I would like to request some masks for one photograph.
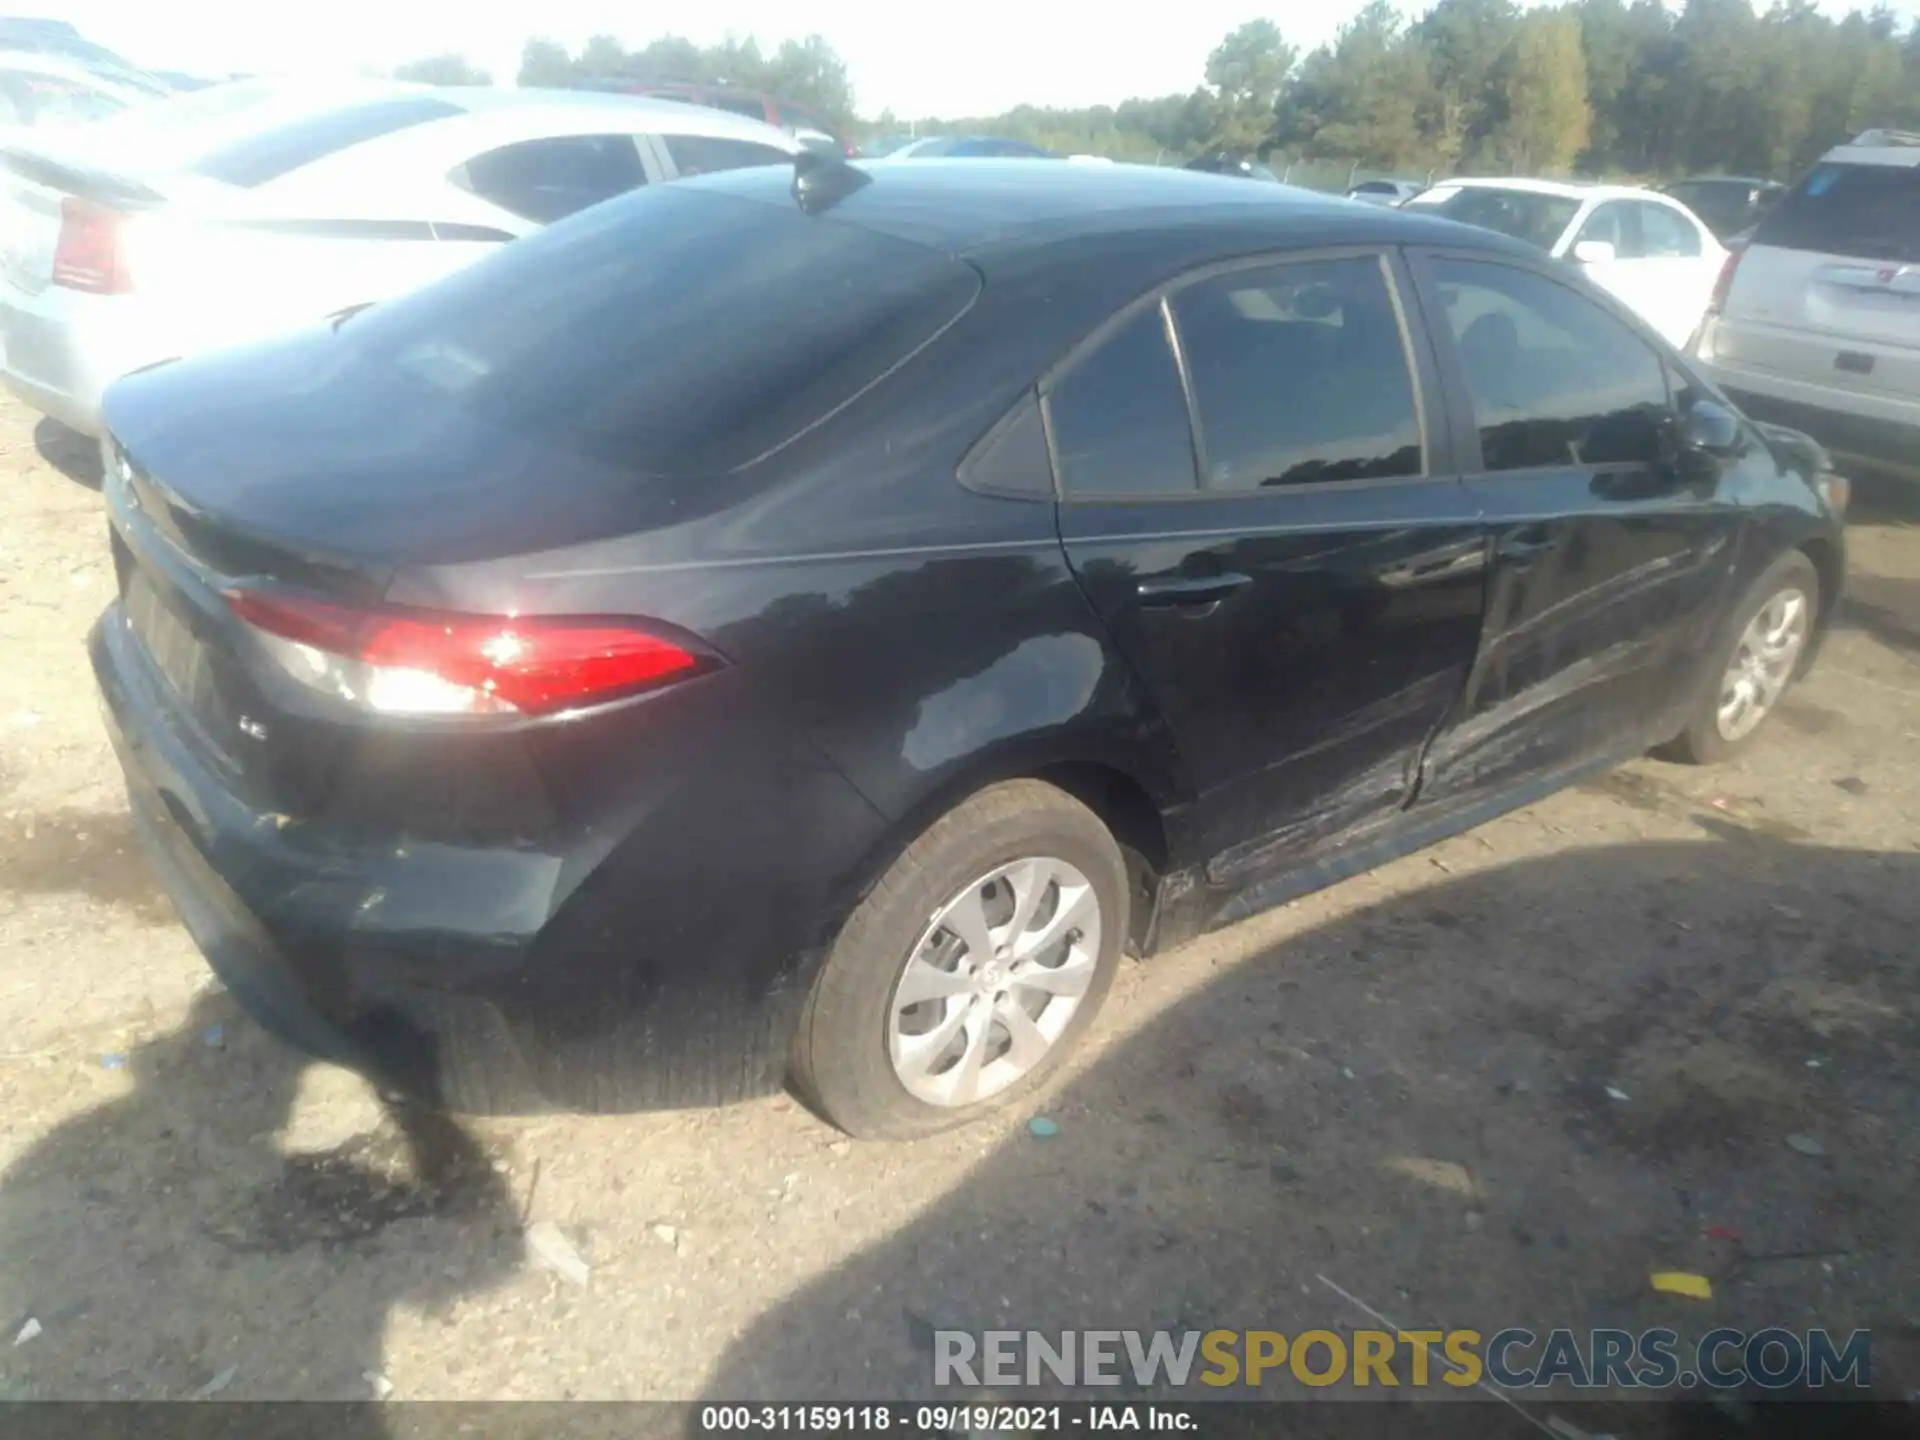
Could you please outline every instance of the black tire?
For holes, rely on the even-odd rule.
[[[1718,724],[1723,680],[1734,659],[1744,631],[1761,609],[1783,590],[1796,587],[1807,599],[1809,628],[1820,611],[1820,582],[1817,570],[1804,552],[1790,551],[1778,556],[1748,589],[1729,615],[1708,655],[1707,663],[1697,681],[1697,694],[1685,729],[1658,752],[1664,757],[1685,763],[1714,764],[1732,759],[1750,747],[1764,731],[1772,710],[1752,729],[1736,739],[1728,739]],[[1805,663],[1804,646],[1796,665]]]
[[[1112,984],[1127,931],[1129,894],[1123,858],[1110,832],[1091,810],[1051,784],[1018,779],[981,790],[939,819],[907,847],[847,919],[810,993],[792,1048],[792,1074],[796,1087],[830,1121],[858,1139],[914,1139],[971,1121],[1016,1099],[1043,1082],[1084,1033]],[[1001,865],[1034,855],[1056,856],[1080,870],[1099,904],[1100,934],[1093,975],[1081,1002],[1045,1056],[1025,1075],[986,1099],[962,1107],[931,1104],[912,1095],[895,1072],[888,1050],[889,1011],[898,982],[931,917],[973,881]]]

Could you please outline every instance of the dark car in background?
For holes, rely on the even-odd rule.
[[[789,133],[808,149],[837,156],[858,154],[857,148],[840,136],[833,125],[812,110],[774,96],[742,90],[733,86],[674,82],[652,82],[616,79],[581,82],[580,87],[626,94],[643,95],[724,110],[773,125]]]
[[[1724,244],[1750,232],[1785,192],[1786,187],[1776,182],[1755,177],[1701,176],[1678,180],[1661,187],[1661,192],[1685,204]]]
[[[1182,168],[1189,171],[1276,183],[1281,183],[1281,178],[1264,163],[1252,156],[1222,152],[1198,156],[1184,163]]]
[[[109,393],[107,501],[117,590],[90,650],[140,830],[187,925],[232,992],[271,1029],[402,1089],[457,1107],[610,1109],[728,1100],[794,1080],[835,1122],[860,1135],[905,1138],[965,1120],[1035,1085],[1086,1030],[1126,949],[1148,954],[1494,816],[1658,743],[1705,761],[1746,747],[1827,628],[1842,581],[1841,494],[1817,454],[1753,429],[1626,310],[1528,245],[1434,218],[1170,169],[1005,162],[854,167],[812,157],[640,190],[551,227],[430,288],[283,341],[148,369]]]

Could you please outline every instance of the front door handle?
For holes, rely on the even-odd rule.
[[[1203,576],[1166,576],[1143,579],[1137,583],[1137,595],[1142,606],[1159,607],[1197,607],[1214,605],[1252,583],[1250,576],[1235,572],[1224,572]]]

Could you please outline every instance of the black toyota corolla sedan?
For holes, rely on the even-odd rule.
[[[1623,308],[1527,246],[1434,219],[1184,171],[983,161],[860,169],[815,159],[647,189],[588,211],[424,291],[283,340],[132,376],[106,398],[116,598],[91,636],[93,658],[141,830],[187,925],[233,993],[269,1028],[398,1088],[460,1109],[624,1108],[719,1101],[795,1081],[829,1117],[857,1135],[907,1137],[975,1115],[1036,1083],[1087,1028],[1126,949],[1145,955],[1493,816],[1652,746],[1711,761],[1745,746],[1820,642],[1842,583],[1844,485],[1809,442],[1751,425]]]

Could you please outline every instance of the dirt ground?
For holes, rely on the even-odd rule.
[[[81,645],[113,582],[90,456],[10,405],[0,409],[0,1172],[0,1397],[612,1398],[901,1396],[927,1391],[931,1328],[1347,1327],[1372,1323],[1333,1287],[1403,1326],[1552,1326],[1873,1328],[1876,1389],[1897,1397],[1920,1388],[1920,997],[1913,942],[1920,920],[1920,498],[1866,493],[1852,529],[1852,596],[1822,664],[1741,764],[1702,771],[1648,761],[1126,972],[1071,1072],[1024,1112],[911,1148],[851,1145],[786,1098],[709,1112],[396,1125],[356,1078],[302,1061],[250,1026],[215,988],[137,853]],[[527,1237],[540,1221],[560,1227],[593,1267],[579,1288],[538,1262]],[[1711,1276],[1710,1302],[1654,1293],[1646,1277],[1667,1268]],[[1027,1132],[1036,1110],[1059,1122],[1055,1139]]]

